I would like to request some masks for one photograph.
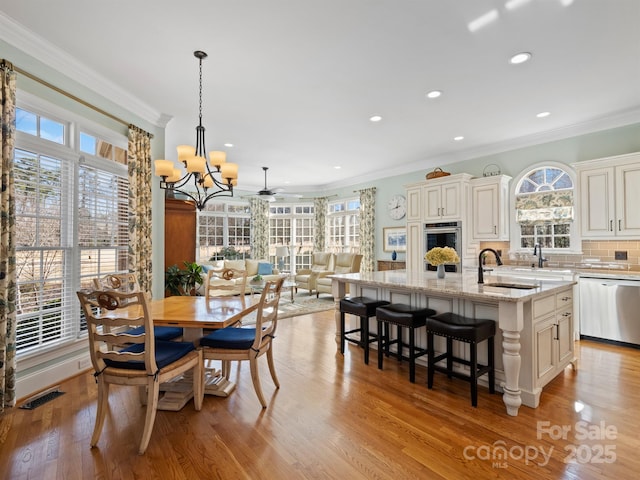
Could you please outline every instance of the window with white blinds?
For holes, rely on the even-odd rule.
[[[45,116],[18,107],[16,120],[17,140],[14,155],[14,170],[16,201],[17,328],[16,347],[18,358],[46,352],[76,341],[87,334],[75,293],[78,289],[90,287],[93,277],[127,271],[128,227],[128,179],[126,166],[96,157],[81,157],[69,133],[73,122],[52,121]],[[120,145],[126,145],[126,138],[121,138]],[[56,128],[51,133],[51,124]]]

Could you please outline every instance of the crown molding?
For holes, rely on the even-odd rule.
[[[82,85],[126,110],[131,112],[152,124],[164,129],[172,117],[149,106],[114,83],[86,66],[70,55],[56,47],[0,11],[0,38],[21,51],[78,83]],[[7,58],[19,67],[17,63]]]

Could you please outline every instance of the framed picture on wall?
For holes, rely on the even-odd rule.
[[[390,252],[394,251],[399,252],[406,252],[406,248],[407,244],[406,239],[406,227],[384,227],[383,232],[384,252]]]

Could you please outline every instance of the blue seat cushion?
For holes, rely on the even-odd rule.
[[[244,328],[228,327],[223,329],[215,330],[211,333],[201,338],[200,343],[201,346],[216,348],[231,349],[246,350],[250,348],[255,340],[256,330],[255,328]]]
[[[183,329],[178,327],[154,327],[154,336],[156,340],[169,341],[182,336],[183,334]],[[144,327],[140,326],[126,331],[125,333],[135,335],[139,335],[144,333]]]
[[[196,348],[192,342],[183,342],[161,341],[157,340],[155,344],[155,358],[158,368],[162,368],[178,360]],[[108,367],[139,370],[145,370],[145,366],[144,361],[116,361],[109,359],[105,359],[105,363]],[[121,352],[126,352],[139,353],[144,351],[144,344],[134,344],[121,350]]]

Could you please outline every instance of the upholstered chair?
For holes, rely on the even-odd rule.
[[[316,280],[319,275],[323,273],[332,271],[334,264],[334,254],[327,252],[317,252],[312,254],[312,263],[310,269],[302,269],[298,270],[295,276],[295,281],[297,285],[296,291],[300,288],[309,290],[309,294],[311,295],[316,287]]]
[[[320,293],[332,293],[332,279],[327,277],[328,275],[335,274],[359,273],[362,259],[362,255],[353,253],[339,253],[335,255],[335,265],[333,271],[323,272],[319,274],[316,280],[316,294],[318,298]]]

